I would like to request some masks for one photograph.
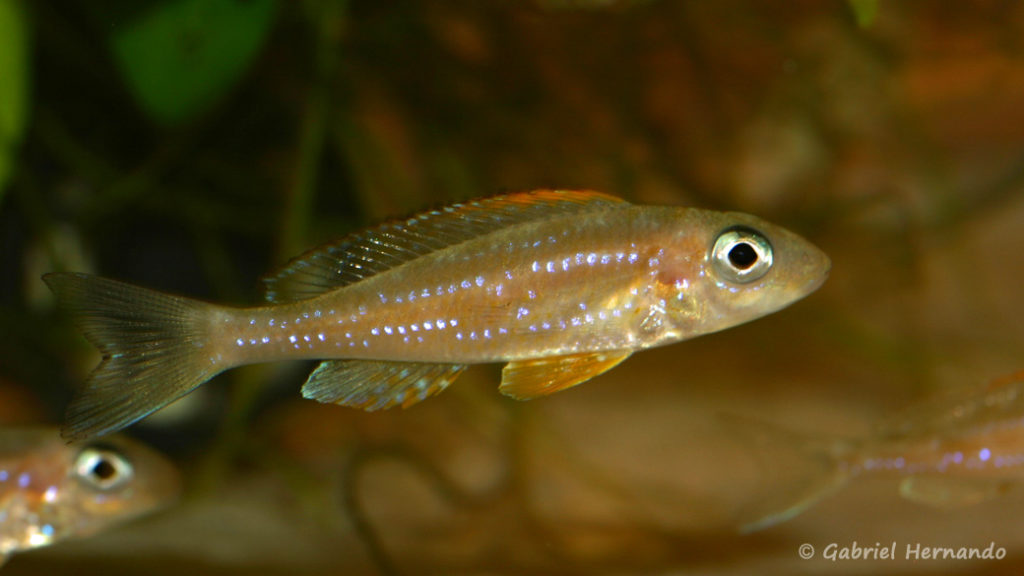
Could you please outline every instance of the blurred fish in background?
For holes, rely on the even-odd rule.
[[[922,402],[893,416],[869,437],[857,440],[832,439],[780,429],[769,424],[735,418],[725,418],[729,429],[748,435],[751,448],[766,468],[766,484],[779,484],[781,477],[789,482],[761,499],[745,513],[751,519],[740,526],[747,532],[763,529],[789,519],[862,474],[888,473],[900,477],[899,493],[909,500],[937,507],[950,508],[979,503],[1003,494],[1024,477],[1024,378],[1023,372],[999,379],[983,387]]]
[[[102,441],[69,446],[60,437],[58,427],[0,428],[0,563],[5,562],[12,554],[57,543],[64,540],[88,537],[130,520],[171,505],[180,495],[183,486],[177,469],[167,458],[142,444],[126,437],[113,436]]]

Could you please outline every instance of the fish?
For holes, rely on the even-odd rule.
[[[181,478],[175,466],[165,457],[137,441],[118,435],[93,442],[68,445],[61,438],[58,427],[42,426],[0,429],[0,565],[7,561],[12,554],[52,544],[66,539],[87,537],[121,523],[170,505],[180,496]]]
[[[503,362],[500,393],[523,401],[575,386],[621,363],[635,351],[719,331],[779,310],[819,288],[832,264],[821,250],[792,232],[746,214],[677,207],[636,205],[598,191],[534,190],[457,203],[365,230],[302,254],[264,280],[267,305],[241,308],[212,304],[79,273],[49,273],[42,278],[104,358],[72,399],[62,433],[68,440],[86,439],[121,429],[186,394],[224,370],[245,364],[298,359],[322,359],[302,388],[304,398],[371,411],[414,404],[445,389],[468,365]]]
[[[766,468],[766,477],[784,478],[767,495],[742,511],[737,522],[741,532],[748,533],[764,529],[792,519],[824,498],[837,492],[856,478],[866,474],[882,474],[898,477],[900,495],[907,500],[935,508],[954,509],[990,500],[1005,493],[1024,478],[1024,370],[995,380],[987,384],[929,398],[886,418],[875,427],[872,433],[860,438],[831,438],[791,431],[772,424],[730,415],[724,417],[730,428],[744,437]]]

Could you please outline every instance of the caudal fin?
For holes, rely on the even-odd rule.
[[[62,436],[69,440],[82,440],[116,431],[129,425],[185,395],[222,370],[209,349],[207,329],[212,305],[111,280],[78,273],[50,273],[42,277],[57,297],[58,305],[71,314],[82,332],[103,353],[103,359],[74,397],[67,411]]]
[[[848,467],[844,466],[845,457],[852,449],[852,443],[842,439],[812,437],[767,423],[732,415],[723,416],[721,421],[740,437],[759,462],[764,490],[741,511],[738,521],[740,532],[747,533],[757,531],[789,520],[844,485],[850,475]]]

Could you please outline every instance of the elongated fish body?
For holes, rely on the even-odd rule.
[[[749,531],[764,528],[791,518],[861,474],[888,474],[900,477],[900,494],[910,500],[937,507],[956,507],[984,501],[997,496],[1024,478],[1024,371],[998,380],[986,386],[926,401],[897,414],[883,423],[869,437],[851,440],[819,440],[757,424],[755,432],[779,449],[799,454],[806,459],[805,474],[795,483],[806,488],[802,491],[779,490],[777,498],[765,498],[744,528]],[[778,452],[769,448],[768,454]]]
[[[506,361],[500,391],[523,400],[571,387],[615,366],[636,350],[682,340],[734,326],[780,309],[818,288],[831,266],[825,254],[797,235],[748,215],[685,208],[637,206],[598,192],[535,191],[457,204],[363,232],[302,255],[266,281],[269,305],[249,309],[216,306],[83,275],[51,274],[44,278],[106,358],[70,407],[66,436],[80,439],[123,427],[184,394],[222,370],[247,363],[307,358],[325,359],[302,388],[305,397],[369,410],[412,404],[444,389],[469,364]],[[144,398],[130,391],[146,390]]]
[[[470,364],[625,349],[635,350],[686,339],[741,323],[788,304],[794,295],[780,292],[773,298],[759,298],[753,306],[739,306],[727,287],[707,286],[709,243],[728,223],[767,226],[751,218],[699,210],[626,205],[581,219],[571,215],[547,219],[506,229],[439,250],[346,287],[289,305],[224,312],[222,354],[236,363],[295,358],[344,358]],[[817,286],[823,277],[806,278],[821,270],[820,254],[810,253],[806,260],[793,262],[800,280],[812,282],[811,286],[793,286],[794,291]],[[773,237],[790,239],[780,230]]]
[[[116,436],[97,443],[69,446],[61,439],[58,428],[21,428],[0,430],[0,564],[15,552],[48,545],[65,539],[84,537],[169,504],[180,494],[180,478],[172,464],[159,454],[132,440]]]
[[[851,455],[849,466],[853,472],[891,471],[904,475],[934,475],[1003,480],[1024,479],[1024,371],[995,381],[987,386],[927,401],[889,419]]]

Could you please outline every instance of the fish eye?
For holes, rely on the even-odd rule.
[[[102,445],[85,447],[79,454],[74,465],[74,473],[79,480],[89,486],[104,491],[109,491],[119,488],[129,482],[134,474],[131,462],[122,454],[114,448]]]
[[[712,250],[712,262],[716,271],[728,281],[739,283],[746,283],[754,281],[765,275],[773,264],[773,253],[772,246],[764,236],[752,229],[741,227],[735,227],[726,230],[717,237]]]

